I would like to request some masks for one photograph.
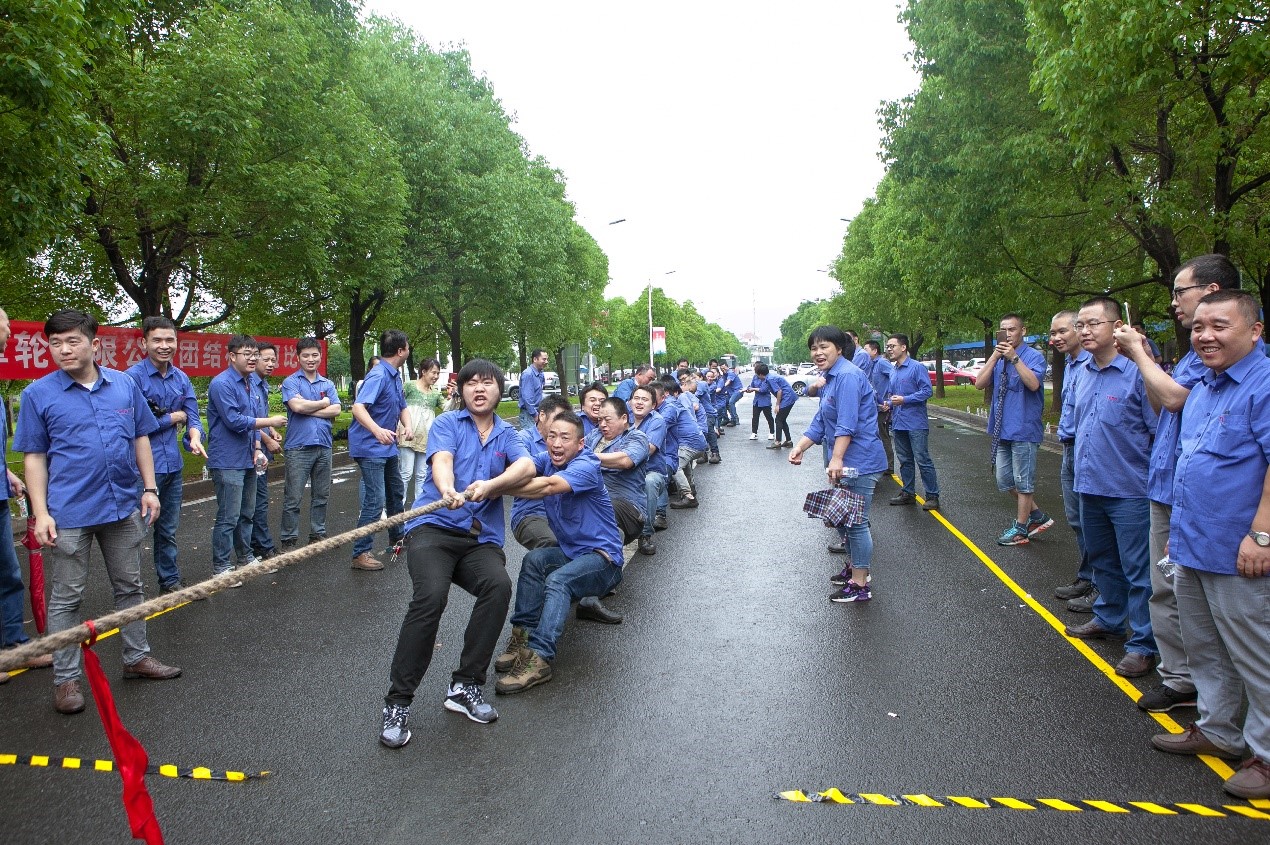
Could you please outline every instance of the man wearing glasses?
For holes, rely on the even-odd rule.
[[[1160,413],[1149,464],[1147,494],[1150,501],[1150,558],[1153,562],[1164,558],[1173,503],[1173,486],[1182,410],[1193,387],[1198,384],[1207,369],[1194,350],[1189,348],[1169,375],[1155,362],[1141,334],[1125,325],[1115,331],[1115,340],[1122,353],[1132,359],[1142,374],[1150,402]],[[1164,712],[1181,706],[1195,706],[1196,694],[1183,644],[1173,583],[1152,566],[1151,624],[1160,656],[1158,671],[1162,683],[1142,696],[1137,706],[1151,712]],[[1176,320],[1190,332],[1200,300],[1214,291],[1239,288],[1239,272],[1225,255],[1209,254],[1186,261],[1175,274],[1172,287],[1172,307]]]
[[[207,465],[213,480],[217,502],[217,513],[212,532],[212,557],[214,575],[233,569],[230,552],[236,553],[239,567],[256,561],[250,549],[250,535],[256,500],[256,467],[267,465],[258,432],[269,427],[280,428],[286,425],[285,416],[257,417],[257,397],[250,378],[255,371],[259,354],[257,342],[252,337],[235,334],[228,341],[229,368],[212,379],[209,387],[207,411],[209,436]],[[242,586],[239,580],[231,586]]]

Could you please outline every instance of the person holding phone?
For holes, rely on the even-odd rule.
[[[1053,525],[1052,518],[1036,506],[1034,495],[1036,455],[1043,438],[1044,376],[1046,365],[1043,354],[1025,344],[1026,327],[1020,315],[1011,312],[1001,318],[996,336],[996,346],[976,378],[975,387],[991,396],[988,424],[991,441],[991,458],[999,490],[1010,493],[1016,499],[1016,518],[996,541],[1002,546],[1023,545]]]

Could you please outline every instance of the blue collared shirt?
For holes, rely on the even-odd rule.
[[[518,497],[513,497],[510,518],[510,523],[514,531],[524,518],[532,516],[547,518],[543,500]],[[532,457],[541,454],[546,454],[547,446],[536,425],[524,428],[518,431],[518,436],[528,455]]]
[[[24,388],[13,444],[14,451],[47,455],[48,479],[47,501],[49,513],[61,528],[79,528],[116,522],[139,510],[139,478],[134,439],[154,433],[158,425],[135,381],[125,373],[98,366],[99,378],[90,391],[61,370],[48,374]]]
[[[672,458],[676,469],[678,468],[678,453],[680,448],[686,447],[694,451],[706,451],[707,445],[703,432],[696,422],[695,416],[678,401],[676,397],[668,395],[660,409],[667,424],[667,435],[666,439],[668,444],[673,440],[675,448]],[[669,444],[666,453],[671,456]]]
[[[1056,433],[1061,442],[1068,443],[1074,441],[1076,429],[1074,411],[1078,380],[1087,363],[1092,357],[1088,350],[1081,348],[1079,354],[1073,359],[1069,357],[1064,372],[1064,382],[1062,392],[1060,418]]]
[[[836,437],[848,435],[851,439],[843,461],[844,467],[854,467],[861,475],[884,472],[887,467],[886,455],[877,432],[877,406],[874,393],[863,372],[844,358],[840,358],[824,375],[825,385],[821,390],[819,407],[805,435],[815,443],[825,442],[831,450]]]
[[[1261,500],[1265,478],[1270,461],[1270,363],[1259,346],[1220,376],[1207,368],[1201,382],[1193,387],[1183,409],[1180,432],[1180,453],[1174,477],[1172,514],[1170,524],[1170,558],[1186,567],[1230,575],[1236,574],[1237,549],[1249,530]]]
[[[874,360],[873,367],[869,374],[869,382],[875,393],[876,400],[879,405],[886,401],[889,396],[890,380],[894,367],[889,361],[880,357]]]
[[[0,402],[0,455],[7,455],[7,442],[8,432],[7,417],[4,402]],[[0,481],[0,501],[7,502],[10,495],[10,488],[6,471]]]
[[[624,401],[628,402],[633,394],[634,389],[638,386],[633,377],[628,377],[620,382],[613,390],[611,394],[612,397],[620,398]]]
[[[1074,454],[1074,490],[1079,493],[1122,499],[1145,498],[1148,462],[1157,416],[1147,398],[1144,382],[1136,364],[1118,353],[1109,364],[1100,369],[1092,355],[1079,375],[1073,414],[1076,432]]]
[[[649,443],[646,433],[634,428],[629,428],[603,450],[605,454],[625,452],[633,462],[633,467],[629,469],[616,469],[602,466],[603,480],[611,495],[624,499],[637,506],[642,514],[646,508],[645,479],[649,454]],[[601,438],[598,431],[586,439],[586,445],[594,452],[599,444]]]
[[[853,354],[852,363],[860,369],[865,375],[867,379],[871,372],[873,360],[862,344],[856,346],[855,350]]]
[[[903,363],[893,367],[885,399],[893,395],[901,395],[905,401],[901,404],[892,406],[890,423],[892,430],[903,431],[928,430],[927,401],[933,393],[930,382],[930,374],[926,367],[909,357]]]
[[[722,377],[724,388],[730,397],[741,393],[743,389],[741,380],[734,370],[729,369]]]
[[[770,381],[768,377],[753,376],[749,387],[755,391],[753,401],[753,406],[758,408],[771,407],[772,403],[772,389]]]
[[[403,384],[399,370],[382,358],[379,363],[368,373],[357,393],[356,403],[364,406],[371,418],[379,427],[395,432],[401,413],[406,407]],[[354,418],[349,430],[349,455],[354,458],[389,458],[398,455],[397,443],[381,444],[370,431]]]
[[[706,417],[706,411],[701,401],[695,392],[694,393],[682,392],[678,397],[681,404],[695,421],[699,429],[704,433],[707,424]]]
[[[207,467],[218,469],[248,469],[252,467],[259,438],[255,427],[257,418],[257,394],[252,389],[249,377],[255,374],[240,374],[231,367],[214,377],[209,385],[207,409],[209,440],[206,448],[208,453]]]
[[[482,443],[474,420],[466,409],[442,413],[436,418],[430,430],[425,458],[428,468],[413,507],[418,507],[440,499],[441,495],[433,479],[432,462],[438,452],[447,452],[453,456],[454,488],[461,493],[474,481],[492,479],[502,474],[518,459],[530,457],[515,428],[496,415],[486,441]],[[505,535],[503,502],[501,495],[478,503],[466,502],[459,509],[444,508],[409,521],[406,526],[406,533],[423,524],[464,532],[471,532],[473,518],[481,522],[477,538],[480,543],[503,544]]]
[[[1001,440],[1040,443],[1043,439],[1042,415],[1044,403],[1044,377],[1046,366],[1044,355],[1031,347],[1024,345],[1015,350],[1026,367],[1031,370],[1038,380],[1038,387],[1034,392],[1024,386],[1015,366],[1006,363],[1004,359],[999,359],[994,366],[992,383],[989,397],[990,407],[987,431],[992,432],[995,426],[997,395],[1004,380],[1006,393],[1001,434]]]
[[[665,448],[667,429],[666,421],[656,410],[652,410],[643,420],[634,424],[634,428],[645,434],[650,447],[650,455],[646,467],[647,471],[668,474],[668,466],[667,457],[669,453]]]
[[[271,392],[271,388],[266,378],[257,373],[252,373],[251,381],[256,394],[257,410],[258,416],[262,418],[270,416],[270,407],[269,396]],[[275,454],[264,448],[263,452],[267,461],[271,462],[275,460]],[[277,433],[272,427],[265,430],[272,436],[277,437]]]
[[[156,419],[159,428],[150,435],[151,447],[156,475],[183,471],[183,462],[176,438],[177,428],[172,422],[171,412],[185,411],[188,428],[204,433],[193,387],[189,377],[177,367],[169,365],[166,374],[161,374],[148,358],[144,358],[126,371],[136,382],[152,411],[157,407]],[[189,449],[188,433],[182,440]]]
[[[1160,412],[1155,441],[1151,453],[1148,474],[1148,497],[1152,500],[1168,506],[1173,503],[1173,487],[1174,473],[1179,453],[1179,436],[1182,415],[1162,408]],[[1189,350],[1173,370],[1172,377],[1179,385],[1191,391],[1209,370],[1193,350]]]
[[[545,383],[545,373],[531,365],[521,373],[518,385],[518,407],[532,416],[536,416],[544,395]]]
[[[593,432],[598,430],[596,424],[592,421],[590,417],[581,412],[577,414],[583,425],[584,438],[588,436]]]
[[[567,492],[548,496],[543,499],[549,523],[563,553],[571,560],[592,552],[603,551],[615,566],[623,566],[622,540],[615,518],[611,499],[603,481],[600,463],[594,453],[584,449],[562,468],[555,467],[546,453],[533,457],[538,474],[547,477],[558,475],[567,481],[571,489]]]
[[[329,448],[333,446],[332,435],[333,423],[332,419],[294,412],[288,405],[287,410],[288,425],[286,433],[285,450],[315,446]],[[302,371],[297,371],[284,379],[281,386],[282,399],[285,405],[295,398],[318,402],[324,397],[328,398],[332,405],[340,405],[340,399],[335,384],[317,372],[312,382]]]
[[[709,383],[703,379],[699,379],[696,386],[695,391],[698,400],[706,416],[714,416],[717,412],[717,407],[712,390]]]
[[[797,401],[798,397],[787,379],[780,375],[772,374],[767,377],[768,384],[773,393],[780,393],[779,409],[789,408]]]

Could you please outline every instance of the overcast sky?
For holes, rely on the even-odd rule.
[[[463,44],[472,56],[474,71],[487,77],[531,149],[564,173],[580,223],[588,229],[611,260],[609,295],[634,299],[651,279],[677,301],[692,300],[704,316],[741,336],[754,329],[764,342],[774,341],[780,323],[803,299],[829,297],[837,287],[824,271],[838,254],[846,225],[881,179],[877,112],[881,101],[907,97],[918,86],[895,0],[799,0],[768,6],[688,0],[618,4],[598,2],[432,2],[428,0],[366,0],[367,12],[400,19],[434,47]]]

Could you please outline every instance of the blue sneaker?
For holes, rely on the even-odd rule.
[[[409,706],[389,705],[383,708],[383,725],[380,738],[382,744],[390,748],[400,748],[407,744],[411,737],[411,732],[408,727],[409,713]]]
[[[444,705],[445,709],[464,714],[471,720],[483,724],[487,724],[498,719],[498,714],[494,707],[484,701],[480,685],[469,683],[465,684],[451,683]]]
[[[997,540],[998,545],[1005,546],[1023,545],[1029,543],[1029,535],[1026,527],[1014,521],[1010,528],[1005,531]]]
[[[861,586],[850,580],[843,589],[834,593],[830,597],[830,602],[839,603],[866,602],[871,600],[872,597],[870,585]]]
[[[1048,529],[1054,524],[1054,520],[1047,514],[1041,510],[1037,509],[1030,514],[1026,527],[1027,535],[1030,538],[1034,537]]]

